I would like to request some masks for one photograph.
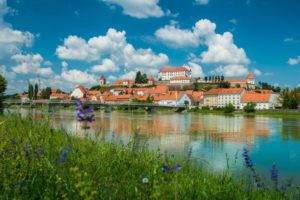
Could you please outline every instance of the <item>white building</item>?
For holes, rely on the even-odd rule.
[[[154,102],[158,104],[158,105],[175,106],[184,105],[191,106],[193,103],[192,99],[189,95],[182,91],[171,91],[173,92],[169,92],[166,94],[158,95],[154,97]]]
[[[71,94],[71,97],[77,98],[77,99],[85,97],[85,96],[87,92],[86,88],[83,86],[77,86],[73,91]]]
[[[191,78],[191,70],[190,70],[185,67],[176,67],[172,68],[164,68],[160,69],[159,73],[158,74],[159,79],[164,81],[169,80],[170,80],[174,77],[183,77],[183,76]]]
[[[262,110],[275,109],[278,104],[279,94],[269,93],[262,93],[248,92],[243,95],[241,99],[241,109],[242,109],[249,103],[254,103],[256,104],[255,109],[258,110]]]
[[[170,83],[173,84],[188,84],[192,83],[192,82],[191,78],[184,76],[175,76],[174,78],[173,76],[170,80]]]
[[[240,102],[242,94],[243,96],[244,90],[243,88],[219,88],[217,89],[212,89],[204,93],[204,106],[211,107],[216,107],[220,108],[224,107],[229,104],[231,104],[237,109],[241,108],[240,107]]]

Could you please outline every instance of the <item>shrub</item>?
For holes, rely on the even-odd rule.
[[[235,111],[235,107],[231,104],[228,104],[224,107],[223,112],[227,114],[230,113],[234,112]]]
[[[256,104],[254,103],[247,103],[247,105],[243,108],[244,112],[249,113],[254,113],[256,111],[255,108]]]

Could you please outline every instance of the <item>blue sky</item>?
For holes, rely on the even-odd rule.
[[[46,0],[0,0],[0,62],[1,72],[9,81],[8,93],[20,92],[27,89],[27,80],[34,82],[39,79],[43,87],[47,86],[56,87],[69,91],[80,83],[88,87],[97,84],[97,78],[101,75],[105,75],[110,82],[122,78],[133,78],[138,69],[154,76],[161,67],[184,65],[192,69],[194,76],[221,74],[232,77],[244,77],[249,72],[254,73],[257,79],[277,85],[294,87],[300,84],[300,30],[299,26],[300,12],[300,2],[296,0],[277,1],[267,0],[189,0],[183,1],[177,0]]]

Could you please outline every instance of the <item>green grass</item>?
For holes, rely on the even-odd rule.
[[[145,148],[137,149],[139,138],[133,139],[130,144],[121,146],[111,143],[106,143],[93,139],[70,136],[64,131],[50,128],[47,120],[36,122],[30,119],[22,119],[16,116],[0,117],[0,150],[1,154],[0,161],[0,199],[284,199],[284,194],[278,191],[269,189],[264,190],[255,188],[249,193],[247,183],[233,180],[229,172],[222,175],[215,175],[190,166],[186,160],[180,162],[183,167],[180,171],[173,170],[166,173],[162,172],[162,165],[174,166],[175,160],[170,158],[166,160],[157,152],[149,152]],[[141,182],[144,177],[148,178],[148,183]]]

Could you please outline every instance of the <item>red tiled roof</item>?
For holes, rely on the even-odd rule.
[[[191,80],[191,78],[184,76],[174,76],[176,77],[172,77],[171,80]]]
[[[102,76],[98,79],[101,80],[105,80],[105,78],[106,77]]]
[[[84,86],[78,85],[76,88],[80,89],[83,94],[86,94],[87,92],[87,90]]]
[[[57,93],[53,93],[53,95],[52,93],[50,97],[64,98],[68,98],[70,95],[69,94]]]
[[[248,92],[250,93],[246,93],[242,96],[241,101],[242,102],[246,103],[249,102],[257,103],[260,102],[267,102],[269,101],[272,94],[270,93],[258,93]]]
[[[116,80],[115,83],[115,85],[124,85],[124,83],[128,82],[128,84],[135,84],[135,80]]]
[[[173,72],[186,71],[190,71],[185,67],[167,67],[169,68],[164,68],[160,69],[160,72]]]
[[[159,85],[154,88],[149,88],[148,91],[149,94],[164,94],[168,92],[169,90],[168,86],[164,85]]]
[[[87,93],[87,95],[100,95],[100,91],[96,90],[88,90]]]
[[[52,88],[51,91],[51,93],[57,93],[58,91],[58,89],[56,88]]]
[[[159,94],[155,96],[154,97],[154,101],[167,100],[178,100],[183,96],[184,92],[182,91],[171,91],[166,94]]]
[[[247,75],[247,79],[254,79],[254,75],[251,73],[250,73]]]
[[[155,80],[153,76],[150,76],[149,79],[149,81],[154,81]]]
[[[104,97],[105,99],[105,101],[129,101],[131,97],[131,95],[129,94],[126,94],[122,95],[113,96],[115,95],[109,95]]]
[[[238,94],[243,93],[241,92],[245,89],[241,88],[218,88],[216,89],[212,89],[204,93],[204,95],[212,95],[227,94]]]

